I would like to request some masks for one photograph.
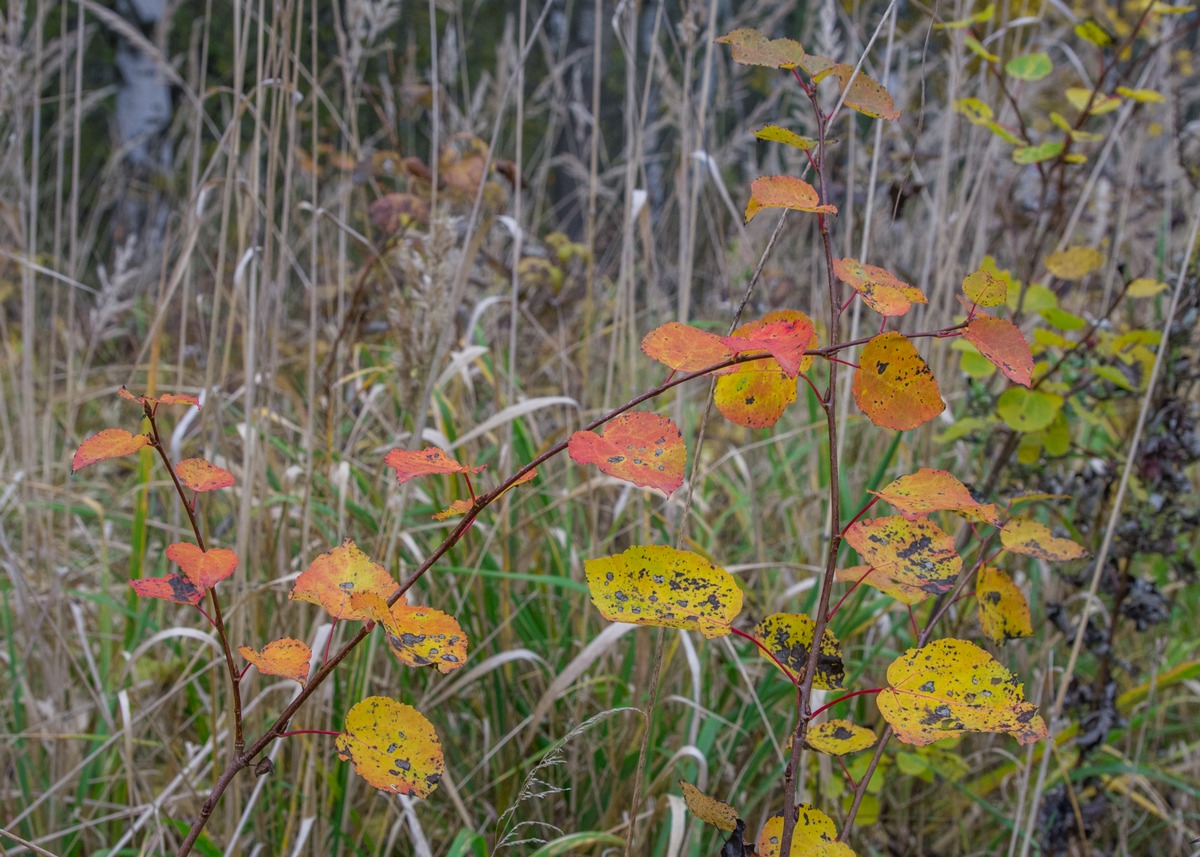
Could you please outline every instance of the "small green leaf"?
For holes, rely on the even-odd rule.
[[[1030,164],[1037,163],[1057,157],[1062,151],[1065,145],[1063,141],[1052,141],[1033,146],[1023,146],[1016,149],[1012,155],[1013,161],[1018,164]]]
[[[1036,81],[1046,77],[1053,71],[1053,65],[1051,59],[1045,52],[1036,52],[1012,58],[1005,65],[1005,70],[1010,76],[1027,81]]]
[[[1051,424],[1062,407],[1063,401],[1061,396],[1036,390],[1029,390],[1019,387],[1011,387],[1001,394],[997,402],[997,412],[1009,427],[1020,432],[1040,431]]]

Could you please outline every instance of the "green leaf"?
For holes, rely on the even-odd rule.
[[[1012,58],[1005,65],[1005,70],[1010,76],[1027,81],[1037,81],[1049,75],[1053,69],[1051,58],[1044,52],[1036,52]]]
[[[997,412],[1009,427],[1020,432],[1040,431],[1050,425],[1061,409],[1063,402],[1062,396],[1034,390],[1029,390],[1019,387],[1012,387],[1003,392],[997,402]]]
[[[1017,148],[1012,155],[1013,161],[1018,164],[1032,164],[1052,159],[1061,153],[1065,145],[1063,141],[1051,141],[1035,146],[1031,145]]]
[[[804,151],[815,149],[818,144],[817,140],[797,134],[792,131],[777,125],[772,124],[753,131],[755,137],[761,140],[782,143]]]

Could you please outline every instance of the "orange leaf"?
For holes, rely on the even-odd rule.
[[[737,424],[751,428],[762,428],[774,425],[797,396],[797,384],[779,364],[777,360],[770,358],[741,364],[717,379],[713,402],[724,417]],[[794,320],[801,323],[795,330],[803,331],[803,326],[813,324],[806,315],[794,310],[782,310],[770,313],[760,320],[743,325],[723,341],[728,343],[733,339],[753,340],[762,327],[778,321]],[[812,359],[809,355],[800,362],[799,371],[805,371],[811,364]],[[816,347],[815,335],[807,347]]]
[[[757,30],[745,28],[734,30],[727,34],[716,39],[717,43],[731,45],[731,57],[736,63],[783,69],[790,69],[802,64],[805,56],[805,51],[800,43],[788,38],[770,39]]]
[[[977,645],[963,640],[942,639],[920,648],[910,649],[890,665],[887,672],[888,686],[877,697],[877,706],[902,742],[923,746],[967,731],[1011,733],[1021,744],[1028,744],[1047,736],[1046,726],[1033,704],[1026,702],[1020,684],[1011,673]]]
[[[722,341],[721,337],[679,322],[670,322],[652,330],[644,338],[640,347],[646,355],[676,371],[690,373],[728,360],[735,355]]]
[[[234,477],[230,472],[201,458],[191,458],[179,462],[176,466],[176,474],[184,486],[196,492],[205,492],[229,487],[234,484]]]
[[[472,500],[463,498],[452,502],[447,508],[432,515],[435,520],[442,521],[466,514],[475,506]]]
[[[1009,321],[981,314],[971,320],[963,332],[963,336],[990,362],[998,368],[1011,380],[1028,388],[1031,384],[1033,360],[1029,346],[1019,329]]]
[[[821,204],[816,190],[807,182],[797,177],[781,175],[779,176],[764,176],[754,180],[751,186],[751,196],[745,212],[745,222],[749,223],[763,208],[781,208],[803,212],[837,214],[836,206],[829,204]]]
[[[307,683],[310,667],[311,651],[308,645],[301,641],[293,638],[283,638],[268,643],[260,652],[248,646],[239,647],[238,652],[262,674],[284,677],[296,681],[303,686]]]
[[[180,567],[184,575],[199,587],[209,588],[233,574],[238,564],[238,557],[234,551],[220,548],[202,550],[196,545],[188,543],[173,543],[166,548],[166,556]]]
[[[860,367],[854,374],[852,389],[858,406],[876,426],[904,431],[917,427],[941,413],[945,408],[937,383],[928,367],[908,338],[894,330],[874,337],[865,345],[859,361]]]
[[[879,491],[870,491],[898,509],[905,518],[912,520],[936,511],[947,510],[957,511],[972,519],[998,526],[1000,519],[994,504],[980,504],[971,494],[967,487],[947,471],[927,468],[922,468],[916,473],[898,478]]]
[[[73,459],[72,472],[76,471],[83,467],[100,461],[132,453],[150,444],[150,438],[145,434],[134,435],[123,429],[108,428],[85,440],[78,448]]]
[[[978,573],[975,592],[979,608],[979,618],[982,630],[987,637],[1001,645],[1009,639],[1033,636],[1029,604],[1024,594],[1016,585],[1008,574],[1001,570],[985,566]]]
[[[140,404],[144,407],[149,405],[152,410],[159,405],[167,406],[181,404],[191,406],[200,407],[198,396],[187,394],[164,394],[158,397],[150,396],[135,396],[123,385],[117,392],[120,397]]]
[[[882,84],[859,71],[851,81],[850,77],[854,70],[853,65],[837,64],[831,70],[845,94],[844,104],[865,116],[891,121],[899,118],[900,112],[895,106],[891,96]],[[849,81],[849,90],[845,89]]]
[[[837,832],[835,824],[826,814],[808,805],[799,805],[789,857],[854,857],[855,853],[848,845],[837,841]],[[782,844],[783,816],[773,816],[766,821],[756,842],[756,857],[780,857]]]
[[[339,758],[353,763],[355,772],[375,788],[388,792],[425,798],[435,789],[443,775],[445,766],[444,757],[435,728],[422,714],[412,707],[384,697],[367,697],[352,707],[346,718],[345,731],[335,739]]]
[[[731,336],[721,338],[722,342],[732,350],[739,354],[749,351],[765,350],[773,357],[787,376],[793,379],[811,366],[813,357],[804,353],[815,345],[816,337],[812,320],[802,312],[791,310],[781,310],[769,314],[761,320],[743,325]]]
[[[395,471],[398,483],[402,484],[416,477],[426,475],[460,473],[468,474],[481,472],[485,466],[470,468],[452,459],[443,451],[435,447],[429,447],[420,451],[393,449],[385,456],[385,463]]]
[[[870,729],[855,724],[849,720],[835,719],[810,727],[806,739],[806,744],[819,752],[829,755],[843,755],[861,751],[873,745],[877,739],[875,732]]]
[[[1015,518],[1008,521],[1001,530],[1001,542],[1008,551],[1049,561],[1066,561],[1084,558],[1088,555],[1084,548],[1070,539],[1054,537],[1048,527],[1034,520],[1022,518]]]
[[[680,431],[670,419],[653,413],[633,412],[615,417],[603,430],[603,435],[593,432],[579,431],[570,436],[568,443],[570,457],[579,464],[594,464],[603,472],[641,487],[652,487],[669,494],[683,484],[686,459],[686,449]]]
[[[814,636],[815,622],[809,615],[777,613],[766,617],[755,626],[754,635],[784,668],[790,679],[798,681],[806,669]],[[823,633],[813,686],[825,690],[841,688],[845,673],[840,644],[830,629],[826,628]],[[760,649],[759,653],[765,658],[767,654]]]
[[[885,269],[847,257],[834,260],[833,267],[836,276],[859,292],[865,304],[874,311],[886,317],[901,316],[908,312],[912,303],[927,304],[927,299],[921,290],[906,283]]]
[[[961,570],[962,560],[954,548],[953,538],[925,518],[909,521],[899,515],[856,522],[846,530],[845,539],[875,570],[866,580],[881,574],[892,580],[931,594],[939,594],[950,590]]]
[[[389,609],[384,599],[374,593],[361,593],[350,596],[352,607],[367,614],[375,621],[383,626],[392,652],[402,662],[412,667],[433,666],[440,672],[446,674],[462,666],[467,659],[467,638],[458,621],[448,614],[432,608],[412,606],[400,601]]]
[[[138,579],[129,581],[130,585],[139,596],[159,599],[181,604],[198,605],[204,596],[204,591],[185,576],[178,574],[171,574],[163,577]]]
[[[1005,303],[1007,296],[1007,283],[989,272],[981,269],[970,274],[963,280],[962,287],[964,294],[973,304],[983,307],[997,306]]]
[[[366,621],[373,619],[370,613],[352,606],[351,599],[354,594],[371,592],[385,599],[396,589],[396,583],[382,566],[374,562],[349,538],[342,545],[315,558],[309,568],[298,576],[288,599],[304,601],[321,606],[335,619]]]

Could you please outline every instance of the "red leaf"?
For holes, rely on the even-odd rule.
[[[100,461],[132,453],[150,444],[150,438],[144,434],[134,435],[123,429],[108,428],[85,440],[78,448],[73,459],[72,472],[76,471],[83,467]]]
[[[751,187],[751,196],[745,212],[745,222],[749,223],[763,208],[782,208],[803,212],[837,214],[836,206],[829,204],[821,204],[816,190],[807,182],[797,177],[782,175],[780,176],[764,176],[754,180]]]
[[[1033,360],[1029,346],[1020,330],[1009,321],[981,314],[971,320],[962,335],[989,361],[1011,380],[1028,388],[1031,384]]]
[[[616,417],[603,430],[603,435],[582,431],[574,433],[567,442],[571,458],[581,464],[594,464],[603,472],[641,487],[655,488],[669,494],[682,485],[686,461],[686,449],[680,431],[670,419],[653,413],[633,412]]]
[[[385,458],[385,463],[395,471],[398,483],[402,484],[416,477],[426,475],[460,473],[468,474],[481,472],[485,466],[470,468],[449,457],[445,452],[435,447],[429,447],[420,451],[412,451],[397,449],[390,451]]]
[[[676,371],[690,373],[730,359],[735,355],[724,343],[721,337],[678,322],[669,322],[648,333],[642,341],[641,348],[646,355]]]
[[[233,574],[238,564],[238,558],[235,552],[231,550],[218,548],[205,551],[191,543],[173,543],[166,548],[166,556],[180,566],[185,576],[199,587],[208,588]]]
[[[876,426],[904,431],[917,427],[941,413],[945,408],[937,383],[928,366],[908,339],[898,332],[890,331],[872,338],[864,347],[860,360],[860,368],[855,372],[852,388],[858,406]]]
[[[160,396],[136,396],[123,386],[118,391],[119,397],[141,404],[144,408],[147,404],[153,409],[160,405],[172,405],[181,404],[191,406],[200,407],[198,396],[187,394],[164,394]]]
[[[811,365],[813,357],[804,353],[815,345],[816,337],[813,324],[809,317],[797,311],[784,310],[772,313],[762,320],[742,326],[735,335],[720,339],[727,347],[740,354],[748,351],[765,350],[773,357],[789,378],[795,378]]]
[[[176,474],[183,485],[196,492],[205,492],[229,487],[234,484],[234,477],[230,472],[201,458],[191,458],[179,462],[176,466]]]
[[[163,577],[138,579],[129,581],[131,586],[139,596],[159,599],[177,603],[195,606],[203,599],[204,594],[203,590],[185,576],[178,574],[171,574]]]

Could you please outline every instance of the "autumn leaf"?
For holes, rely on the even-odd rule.
[[[367,592],[351,595],[351,609],[364,613],[383,626],[392,652],[401,662],[413,667],[434,666],[439,672],[446,674],[462,666],[467,659],[467,636],[455,618],[441,611],[427,607],[411,606],[401,600],[389,608],[385,600],[376,593]]]
[[[948,471],[926,468],[922,468],[915,473],[900,477],[878,491],[869,491],[899,510],[906,519],[913,520],[935,511],[949,510],[958,512],[974,520],[998,526],[1001,520],[994,504],[982,504],[973,497],[968,488]]]
[[[1078,280],[1100,267],[1104,261],[1104,254],[1097,249],[1081,246],[1075,246],[1049,255],[1044,260],[1047,269],[1055,276],[1065,280]],[[1093,113],[1097,112],[1093,104]]]
[[[190,406],[200,407],[198,396],[187,394],[164,394],[160,396],[136,396],[123,386],[118,389],[118,395],[122,398],[140,404],[144,409],[147,405],[153,410],[160,405],[170,406],[180,404]]]
[[[570,458],[581,464],[594,464],[604,473],[638,486],[655,488],[669,495],[683,484],[686,459],[686,448],[679,430],[669,418],[648,412],[634,412],[619,415],[608,423],[601,433],[586,431],[575,432],[567,441]]]
[[[1031,385],[1033,366],[1033,360],[1029,345],[1020,330],[1009,321],[981,314],[970,320],[962,335],[990,362],[1012,381],[1027,387]]]
[[[1000,534],[1003,547],[1012,552],[1049,561],[1069,561],[1087,557],[1087,551],[1081,546],[1070,539],[1054,537],[1048,527],[1041,523],[1027,518],[1015,518],[1008,521],[1001,530]]]
[[[856,259],[848,257],[833,260],[833,270],[838,279],[855,289],[869,308],[886,317],[902,316],[908,312],[913,303],[927,304],[927,299],[921,290],[904,282],[890,272],[880,267],[863,263]]]
[[[842,755],[859,752],[872,746],[878,739],[874,731],[844,719],[836,719],[810,726],[806,738],[806,744],[811,748],[827,755]]]
[[[807,151],[817,148],[818,140],[800,135],[779,125],[769,124],[753,132],[756,138],[765,141],[782,143],[801,150]]]
[[[787,376],[793,379],[811,366],[813,357],[804,353],[815,345],[816,337],[813,323],[809,317],[802,312],[791,310],[773,311],[761,320],[742,325],[732,336],[722,338],[722,343],[738,354],[750,351],[765,350],[773,357]]]
[[[679,322],[669,322],[653,330],[642,339],[641,348],[646,355],[676,371],[690,373],[729,360],[735,353],[727,347],[719,336]]]
[[[188,578],[180,574],[175,573],[162,577],[129,580],[130,585],[139,596],[159,599],[194,606],[200,603],[204,596],[204,591]]]
[[[892,121],[898,119],[901,113],[895,106],[891,96],[882,84],[860,71],[854,75],[854,65],[838,64],[832,67],[832,74],[838,80],[841,91],[845,94],[844,101],[845,105],[865,116]]]
[[[1033,636],[1030,607],[1024,594],[1005,571],[985,566],[978,573],[975,592],[979,609],[979,619],[982,631],[991,641],[1001,644],[1010,639]]]
[[[239,654],[258,669],[261,674],[283,677],[296,681],[302,686],[306,685],[310,669],[311,651],[310,647],[302,641],[288,637],[269,642],[260,652],[249,646],[238,647]]]
[[[872,338],[864,347],[853,380],[852,389],[858,406],[876,426],[903,431],[917,427],[941,413],[945,407],[937,383],[928,367],[908,338],[895,331],[889,331]]]
[[[179,462],[175,468],[177,477],[184,486],[196,492],[204,492],[222,489],[234,485],[234,478],[232,473],[201,458],[190,458]]]
[[[714,403],[723,416],[736,424],[751,428],[762,428],[774,425],[797,396],[797,386],[794,376],[789,376],[774,358],[743,363],[717,380],[714,393]],[[804,331],[804,324],[811,328],[812,322],[806,315],[794,310],[782,310],[768,314],[758,321],[740,326],[725,342],[742,339],[752,342],[764,326],[779,321],[799,321],[801,326],[793,330]],[[797,369],[802,372],[811,366],[812,356],[803,357]],[[815,333],[806,348],[816,347]]]
[[[710,638],[729,634],[731,622],[741,610],[743,595],[734,578],[726,571],[696,554],[666,546],[634,546],[618,555],[585,561],[587,583],[593,602],[608,621],[696,630]]]
[[[790,69],[802,64],[806,53],[800,43],[788,38],[769,39],[758,30],[743,28],[734,30],[727,34],[716,39],[717,43],[730,45],[732,59],[739,64],[761,66],[780,69]]]
[[[929,594],[939,594],[951,590],[961,570],[962,560],[954,548],[953,538],[927,519],[921,518],[910,521],[899,515],[856,522],[846,530],[845,539],[875,570],[868,576],[867,581],[879,575]]]
[[[435,520],[442,521],[465,514],[474,508],[474,502],[469,499],[460,499],[454,501],[445,509],[431,515]]]
[[[744,219],[747,224],[762,210],[768,208],[781,208],[803,212],[823,214],[837,214],[837,208],[833,204],[821,204],[816,190],[807,182],[797,177],[784,175],[758,177],[751,184],[751,196],[746,209]]]
[[[964,294],[972,303],[981,307],[990,307],[1004,304],[1007,299],[1007,283],[989,272],[981,269],[967,275],[963,280],[962,289]]]
[[[221,548],[202,550],[196,545],[188,543],[175,543],[168,546],[165,551],[167,558],[179,565],[184,575],[200,588],[211,588],[234,573],[238,565],[238,557],[234,551]]]
[[[865,585],[884,593],[905,605],[914,605],[928,598],[931,593],[915,585],[895,580],[885,571],[877,571],[870,565],[859,565],[836,570],[835,580],[856,585]]]
[[[150,444],[150,438],[143,434],[134,435],[124,429],[116,428],[108,428],[86,439],[75,452],[72,465],[72,472],[77,471],[81,468],[101,461],[130,454]]]
[[[693,785],[683,780],[679,780],[685,802],[689,810],[703,822],[711,824],[724,831],[734,831],[737,825],[738,815],[732,806],[718,799],[706,795]]]
[[[846,844],[837,841],[837,831],[833,820],[818,809],[804,804],[797,806],[797,816],[789,857],[854,857],[855,852]],[[756,857],[780,857],[784,820],[782,816],[771,816],[763,826],[756,843]]]
[[[471,468],[461,464],[448,456],[444,451],[435,447],[429,447],[420,451],[393,449],[385,457],[385,463],[395,471],[398,483],[402,484],[418,476],[459,473],[468,474],[481,472],[485,466]]]
[[[355,772],[374,787],[387,792],[425,798],[435,789],[443,775],[445,766],[444,756],[434,727],[422,714],[412,707],[384,697],[374,696],[365,699],[353,706],[346,717],[345,731],[335,739],[339,758],[353,763]]]
[[[767,616],[754,627],[754,637],[767,648],[791,680],[799,682],[807,666],[815,629],[815,622],[809,615],[777,613]],[[845,673],[840,644],[830,629],[826,628],[823,634],[813,687],[825,690],[841,688]],[[766,653],[758,650],[763,657],[768,657]]]
[[[289,596],[289,600],[301,600],[323,607],[334,619],[366,621],[371,620],[370,614],[362,609],[355,609],[350,602],[355,593],[371,592],[386,600],[396,588],[396,583],[384,568],[367,557],[352,540],[346,539],[342,545],[316,557],[307,569],[299,575]]]
[[[955,639],[943,639],[909,650],[890,665],[887,672],[888,686],[876,696],[879,710],[903,743],[922,745],[968,732],[995,732],[1012,734],[1021,744],[1028,744],[1047,736],[1046,726],[1034,705],[1025,701],[1020,682],[988,653],[973,643]]]

